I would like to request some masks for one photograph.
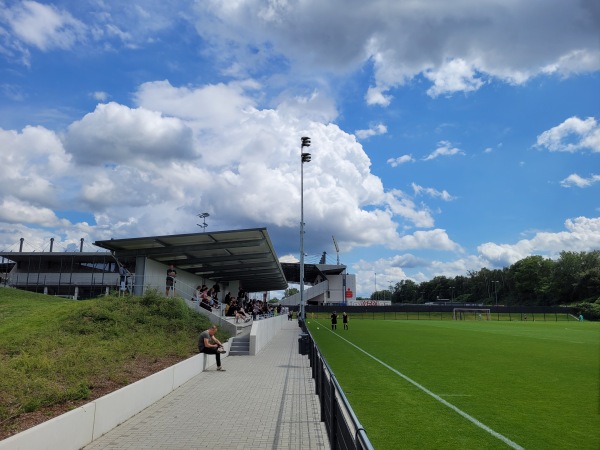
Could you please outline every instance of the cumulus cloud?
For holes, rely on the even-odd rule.
[[[49,207],[58,207],[61,189],[59,180],[68,173],[70,165],[70,157],[65,152],[60,141],[55,133],[42,127],[34,127],[28,126],[20,132],[9,130],[0,130],[0,146],[3,150],[0,154],[0,199],[9,194],[24,202],[29,202],[35,205],[43,204]]]
[[[441,156],[445,156],[466,155],[463,151],[456,147],[453,147],[451,143],[447,141],[439,141],[437,149],[424,158],[425,161],[429,161]]]
[[[311,136],[313,161],[304,166],[304,188],[306,230],[312,246],[318,249],[330,244],[328,236],[334,233],[347,249],[392,243],[395,248],[432,248],[444,251],[458,247],[443,231],[435,230],[406,236],[398,231],[404,227],[434,227],[434,220],[426,205],[418,205],[404,192],[397,190],[385,191],[381,179],[371,173],[371,162],[356,138],[333,124],[323,124],[306,117],[292,118],[286,105],[278,109],[257,109],[252,98],[254,85],[250,83],[177,87],[163,81],[143,84],[135,95],[139,107],[133,108],[114,102],[98,105],[93,111],[70,124],[60,136],[48,129],[28,127],[21,132],[5,131],[0,134],[10,151],[0,155],[4,160],[0,168],[6,176],[2,181],[15,197],[9,205],[22,212],[27,204],[34,211],[48,213],[52,208],[90,211],[96,238],[191,231],[197,211],[210,211],[212,225],[219,229],[237,228],[241,222],[248,226],[270,226],[270,233],[280,242],[289,242],[289,251],[294,249],[300,197],[299,148],[299,136]],[[58,216],[44,218],[45,227],[55,222],[65,230],[75,229],[79,224],[64,225]],[[33,221],[34,214],[21,213],[22,220]],[[0,194],[0,201],[9,202],[9,198]],[[16,216],[6,216],[6,224]]]
[[[398,166],[409,162],[413,162],[415,161],[412,155],[402,155],[402,156],[395,158],[391,158],[386,161],[389,164],[393,167],[398,167]]]
[[[360,139],[365,139],[373,136],[380,135],[387,133],[387,128],[384,124],[380,123],[372,126],[367,129],[356,130],[355,135]]]
[[[149,164],[162,164],[169,161],[194,158],[194,146],[191,129],[184,124],[180,119],[162,116],[159,112],[152,111],[142,108],[134,109],[113,102],[98,105],[95,110],[69,126],[64,138],[65,148],[80,164],[120,164],[136,160],[145,161]]]
[[[544,132],[537,137],[537,146],[546,148],[552,152],[565,152],[574,153],[581,150],[588,150],[595,153],[600,152],[600,126],[592,116],[584,120],[574,116],[567,119],[562,123]]]
[[[584,178],[576,174],[571,174],[560,182],[561,186],[569,188],[575,186],[580,188],[584,188],[589,187],[596,183],[600,182],[600,175],[592,174],[589,178]]]
[[[437,69],[432,69],[425,72],[425,77],[433,82],[433,86],[427,90],[427,94],[434,98],[440,95],[447,94],[452,94],[456,92],[466,92],[478,90],[484,83],[481,79],[477,77],[476,71],[473,66],[468,64],[462,58],[457,58],[446,62]]]
[[[587,251],[591,248],[600,248],[600,218],[577,217],[577,218],[565,220],[565,231],[557,232],[538,232],[530,239],[523,239],[514,244],[505,244],[487,243],[480,245],[477,249],[484,260],[497,267],[501,267],[511,265],[517,261],[533,254],[540,254],[556,258],[561,251]]]
[[[441,229],[433,229],[435,230],[417,231],[410,235],[404,236],[392,247],[398,249],[421,249],[425,248],[449,251],[462,252],[463,250],[459,245],[451,240],[445,230]]]

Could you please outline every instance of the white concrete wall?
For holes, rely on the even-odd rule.
[[[262,320],[258,320],[253,322],[250,334],[250,355],[256,355],[264,348],[283,326],[287,320],[287,315],[281,315]],[[298,328],[299,332],[300,334],[300,328]]]
[[[55,418],[1,441],[0,450],[72,450],[79,449],[111,430],[171,392],[201,372],[206,368],[216,364],[216,356],[199,354],[168,368]],[[230,343],[226,342],[224,346],[227,351],[221,358],[228,356]]]
[[[343,275],[332,275],[326,280],[316,285],[305,288],[304,296],[306,301],[316,301],[322,304],[343,304],[344,301],[351,301],[356,300],[356,276],[352,274],[346,274],[346,288],[352,290],[352,298],[345,298],[345,292],[343,288]],[[282,300],[282,304],[288,306],[295,306],[300,304],[300,293],[297,293]],[[326,295],[329,290],[329,296]]]

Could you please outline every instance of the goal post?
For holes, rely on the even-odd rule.
[[[480,308],[453,308],[453,320],[491,320],[491,314],[490,309]]]

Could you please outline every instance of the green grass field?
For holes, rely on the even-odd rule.
[[[465,449],[523,448],[532,449],[600,449],[600,323],[587,322],[398,320],[357,320],[351,317],[350,330],[344,331],[341,322],[333,333],[328,318],[307,319],[308,328],[347,396],[354,411],[376,449],[408,448]]]

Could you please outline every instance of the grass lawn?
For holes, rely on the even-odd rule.
[[[344,331],[341,322],[334,333],[327,319],[308,320],[309,329],[343,389],[375,448],[435,448],[454,449],[477,448],[578,449],[600,449],[600,380],[600,324],[589,322],[390,320],[355,320],[351,318],[350,330]]]

